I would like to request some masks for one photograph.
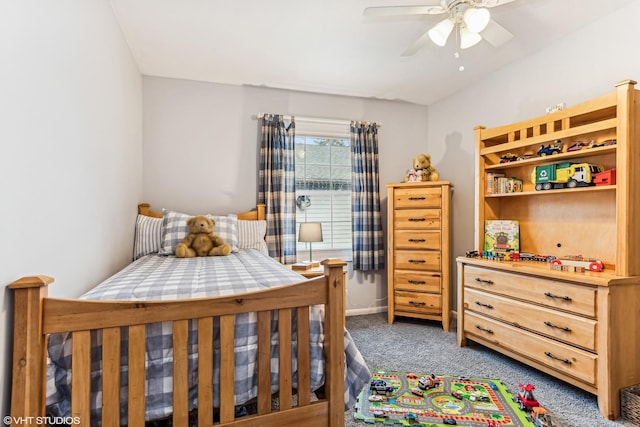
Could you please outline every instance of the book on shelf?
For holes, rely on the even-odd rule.
[[[488,195],[497,194],[503,194],[519,192],[523,192],[523,185],[522,180],[512,177],[505,177],[505,175],[500,173],[487,173],[487,185],[486,192]]]
[[[494,251],[503,252],[512,251],[519,252],[519,222],[516,220],[485,220],[485,228],[484,251]]]
[[[487,184],[486,193],[489,194],[497,194],[498,178],[503,178],[505,175],[502,173],[495,173],[489,172],[488,174],[487,172],[487,177],[486,186]]]

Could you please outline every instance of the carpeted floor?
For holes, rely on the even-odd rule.
[[[598,410],[596,397],[591,394],[529,367],[484,347],[475,344],[462,348],[458,348],[454,324],[450,333],[443,332],[440,323],[406,318],[397,318],[393,325],[388,325],[386,313],[368,315],[347,317],[346,325],[371,370],[430,372],[438,374],[459,375],[473,377],[498,378],[511,390],[516,390],[519,383],[532,383],[536,386],[535,395],[537,399],[553,416],[554,426],[563,427],[601,427],[634,426],[634,424],[621,418],[615,421],[603,420]],[[366,425],[353,419],[353,410],[346,412],[345,421],[346,427],[362,427]]]

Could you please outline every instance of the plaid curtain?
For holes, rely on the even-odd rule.
[[[350,133],[352,169],[352,221],[353,243],[353,270],[367,271],[385,269],[385,256],[380,207],[377,123],[351,122]]]
[[[259,183],[259,203],[265,203],[267,226],[266,240],[270,256],[282,263],[288,264],[296,262],[296,250],[295,160],[295,123],[292,116],[290,125],[286,126],[282,115],[276,115],[264,114],[261,123],[261,137]]]

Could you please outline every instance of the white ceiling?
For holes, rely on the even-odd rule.
[[[636,0],[519,0],[491,9],[493,19],[515,35],[512,40],[497,49],[484,41],[469,49],[460,51],[461,58],[456,59],[453,36],[444,48],[429,43],[413,56],[402,57],[401,53],[430,27],[442,19],[443,15],[375,18],[362,16],[365,7],[399,5],[437,5],[438,0],[226,0],[109,0],[142,74],[229,84],[250,85],[333,94],[402,100],[427,105],[451,94],[508,63],[538,51],[558,39]],[[457,71],[464,64],[465,71]]]

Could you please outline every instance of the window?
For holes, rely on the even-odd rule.
[[[344,259],[351,259],[352,240],[351,219],[351,163],[350,142],[348,134],[348,124],[343,126],[342,136],[329,133],[322,136],[321,131],[316,131],[314,135],[306,134],[296,122],[295,148],[296,152],[296,230],[299,230],[299,224],[305,222],[321,222],[323,231],[323,242],[313,243],[312,251],[321,250],[334,252],[323,256],[338,256]],[[309,243],[297,242],[297,252],[306,252],[309,248]]]

